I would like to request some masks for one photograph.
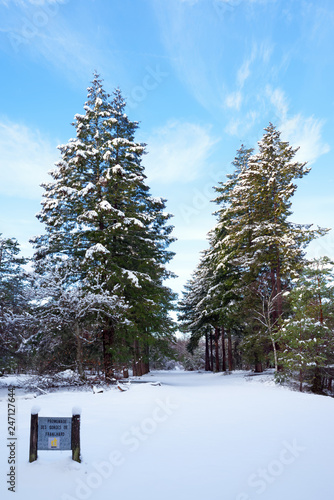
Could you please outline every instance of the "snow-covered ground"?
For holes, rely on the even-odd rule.
[[[310,500],[334,498],[333,464],[334,460],[334,402],[332,398],[299,393],[275,386],[270,375],[246,378],[244,371],[229,375],[177,371],[179,372],[155,372],[141,378],[149,382],[160,380],[162,385],[132,384],[129,390],[122,392],[115,388],[99,393],[78,391],[53,393],[33,399],[24,399],[22,392],[17,399],[18,439],[17,443],[16,494],[7,490],[6,475],[9,471],[7,440],[7,401],[2,392],[0,404],[1,434],[0,452],[1,464],[0,478],[1,498],[14,498],[18,500],[107,500],[111,499],[134,500],[257,500]],[[82,407],[81,432],[82,464],[72,462],[70,451],[39,451],[39,459],[31,465],[28,461],[31,407],[40,405],[40,416],[71,416],[73,406]]]

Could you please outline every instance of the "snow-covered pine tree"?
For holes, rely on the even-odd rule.
[[[279,362],[290,376],[299,375],[299,387],[302,392],[304,380],[309,382],[313,392],[319,393],[323,392],[326,369],[334,362],[334,264],[326,257],[309,261],[300,274],[298,278],[294,279],[292,289],[288,296],[292,311],[291,316],[282,322],[282,327],[280,331],[279,342],[282,348],[279,352]]]
[[[12,370],[17,367],[20,361],[19,349],[24,337],[24,332],[22,326],[24,322],[25,309],[26,305],[23,294],[24,284],[24,273],[22,267],[27,260],[19,256],[20,252],[20,248],[16,239],[12,238],[5,238],[0,233],[0,344],[1,360],[0,369]]]
[[[183,298],[179,304],[179,316],[182,331],[190,333],[188,348],[192,352],[197,348],[202,337],[205,337],[205,369],[215,371],[226,370],[225,353],[225,344],[224,327],[227,328],[229,343],[229,369],[232,369],[231,334],[230,324],[227,318],[233,314],[229,308],[233,304],[232,279],[232,274],[227,274],[231,271],[227,268],[220,268],[216,266],[215,255],[211,247],[203,253],[200,262],[191,279],[187,284],[183,293]],[[222,364],[220,354],[219,341],[222,335]]]
[[[178,305],[178,318],[180,322],[180,329],[185,333],[190,334],[189,342],[187,348],[191,354],[198,346],[202,337],[205,337],[205,371],[212,370],[212,362],[210,348],[210,342],[212,334],[212,326],[210,323],[211,318],[209,313],[206,308],[206,300],[211,281],[210,272],[203,256],[191,278],[184,287],[183,296]]]
[[[114,92],[113,99],[104,91],[101,79],[95,73],[92,86],[88,88],[88,99],[84,107],[85,115],[75,114],[76,138],[59,147],[62,158],[52,173],[53,182],[43,185],[45,190],[42,210],[37,218],[46,225],[46,234],[36,239],[36,269],[43,269],[44,256],[51,255],[56,261],[64,254],[80,261],[77,278],[93,283],[98,279],[108,291],[117,290],[120,298],[127,306],[124,318],[127,324],[126,328],[110,316],[103,328],[102,334],[105,374],[107,378],[112,378],[113,362],[119,357],[125,360],[136,352],[140,362],[146,356],[149,344],[157,338],[169,338],[172,331],[172,322],[168,314],[174,296],[170,289],[163,285],[163,281],[171,275],[164,266],[174,255],[166,249],[173,240],[170,234],[173,227],[166,225],[171,215],[165,212],[165,200],[150,196],[142,163],[145,145],[135,142],[134,136],[139,123],[130,121],[125,112],[125,102],[119,89]]]
[[[224,232],[223,226],[215,227],[209,234],[210,246],[208,253],[208,262],[211,269],[211,286],[207,294],[207,302],[210,303],[210,309],[215,320],[215,336],[217,345],[217,331],[219,337],[221,334],[223,347],[222,360],[223,372],[226,368],[225,351],[225,340],[227,340],[227,346],[228,368],[231,372],[240,362],[239,355],[236,356],[237,351],[236,347],[240,342],[240,338],[241,332],[245,330],[244,317],[244,303],[240,285],[241,281],[240,269],[224,258],[224,249],[220,243],[220,238]],[[233,353],[233,344],[235,348]]]
[[[259,149],[258,153],[251,155],[250,150],[240,149],[235,160],[238,170],[235,175],[217,190],[219,194],[217,202],[222,203],[222,207],[218,212],[218,228],[223,228],[222,238],[218,240],[223,250],[221,254],[222,263],[230,262],[240,270],[240,294],[249,309],[248,316],[252,313],[251,309],[258,310],[259,302],[256,291],[267,284],[276,308],[272,312],[274,324],[283,312],[282,293],[290,280],[303,265],[304,249],[312,239],[326,233],[324,229],[311,230],[310,226],[295,224],[290,221],[291,211],[291,198],[296,191],[297,185],[293,183],[309,172],[305,164],[293,160],[298,149],[292,148],[289,143],[281,140],[280,132],[270,123],[258,145]]]
[[[218,213],[218,223],[208,236],[211,245],[208,250],[204,252],[200,262],[191,280],[185,288],[184,296],[179,306],[182,329],[191,333],[189,346],[192,351],[197,345],[202,336],[207,336],[211,341],[212,329],[214,327],[216,370],[219,364],[218,353],[218,339],[222,337],[222,370],[226,371],[225,346],[225,333],[227,337],[228,363],[230,371],[235,363],[232,351],[232,333],[236,336],[240,335],[242,319],[242,312],[240,304],[242,297],[241,275],[238,267],[232,264],[232,256],[237,250],[222,242],[227,234],[226,226],[232,226],[234,220],[243,213],[244,207],[234,207],[234,212],[225,210],[230,206],[230,194],[237,184],[238,176],[247,166],[249,158],[253,150],[246,148],[242,145],[232,163],[235,172],[227,176],[228,180],[214,188],[217,194],[215,202],[222,206]],[[212,364],[210,342],[206,339],[207,352],[210,351],[210,356],[206,355],[207,363],[207,370]]]
[[[249,315],[246,311],[246,306],[252,293],[247,286],[249,280],[247,280],[242,266],[235,262],[235,258],[239,255],[241,245],[245,247],[250,246],[251,236],[249,228],[245,226],[242,240],[233,245],[227,238],[233,227],[241,217],[248,217],[250,212],[248,207],[244,205],[242,198],[234,197],[234,203],[231,202],[233,193],[238,192],[239,175],[247,169],[249,159],[253,152],[253,148],[247,148],[242,144],[237,152],[232,164],[234,168],[233,172],[227,175],[227,180],[214,187],[217,197],[212,201],[219,205],[219,209],[214,213],[217,217],[217,224],[209,234],[210,244],[211,265],[213,270],[215,284],[214,293],[219,311],[220,321],[223,337],[227,332],[228,342],[228,348],[229,370],[238,360],[233,360],[232,345],[232,334],[239,343],[241,334],[246,332],[251,328]],[[253,361],[257,365],[257,354]]]
[[[241,193],[240,178],[247,171],[249,160],[253,152],[253,148],[247,148],[243,145],[241,145],[232,163],[234,170],[231,174],[227,174],[227,181],[219,183],[214,189],[218,196],[212,201],[219,205],[219,209],[215,213],[218,219],[215,227],[211,232],[211,244],[216,266],[223,267],[227,265],[233,265],[234,256],[237,257],[241,251],[245,251],[251,244],[252,239],[251,228],[249,222],[251,222],[252,203],[245,203],[244,197]],[[244,226],[238,234],[235,228],[241,225],[239,220],[243,220]],[[237,262],[235,267],[239,266],[239,262]],[[230,236],[233,235],[234,241]]]
[[[298,187],[294,182],[308,173],[310,169],[306,168],[306,163],[294,162],[294,157],[298,149],[292,148],[289,143],[280,140],[280,132],[270,123],[262,139],[258,142],[259,152],[249,157],[247,166],[238,176],[238,180],[230,195],[231,206],[229,210],[233,212],[235,205],[242,207],[243,211],[232,226],[227,227],[228,234],[223,241],[238,248],[236,262],[257,279],[261,277],[268,278],[277,300],[276,317],[282,315],[282,302],[281,298],[282,280],[291,275],[302,265],[305,246],[318,235],[324,234],[325,230],[311,230],[310,226],[294,224],[288,219],[291,215],[291,198]],[[245,245],[245,236],[248,241]]]

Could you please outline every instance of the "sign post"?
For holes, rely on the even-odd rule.
[[[30,447],[29,462],[37,461],[37,450],[72,450],[72,458],[74,461],[81,462],[80,455],[80,415],[78,411],[71,417],[38,417],[38,413],[32,414],[31,419]]]
[[[38,413],[32,413],[31,416],[30,440],[30,445],[29,462],[33,462],[33,461],[37,460],[37,451],[38,429]]]
[[[71,442],[72,456],[72,460],[76,461],[80,463],[81,462],[80,455],[80,414],[77,414],[72,416],[72,423]]]

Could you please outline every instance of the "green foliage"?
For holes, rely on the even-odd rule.
[[[308,374],[312,374],[311,378],[313,383],[318,369],[325,367],[334,362],[334,338],[333,334],[334,324],[334,276],[333,263],[326,257],[309,261],[297,279],[293,280],[293,287],[289,295],[289,299],[293,314],[288,318],[282,321],[280,341],[281,349],[279,357],[279,362],[290,375],[298,372],[300,379],[304,379]]]

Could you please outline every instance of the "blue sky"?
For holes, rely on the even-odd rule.
[[[35,218],[40,206],[42,191],[38,184],[48,179],[48,174],[58,157],[57,145],[76,135],[71,123],[76,113],[81,113],[94,69],[102,75],[107,92],[119,85],[128,101],[128,115],[141,123],[137,139],[148,144],[145,165],[152,194],[168,198],[168,210],[174,214],[175,235],[179,241],[172,246],[176,255],[170,267],[180,276],[171,285],[179,292],[197,264],[200,251],[207,246],[206,235],[215,223],[212,186],[223,180],[241,143],[255,147],[269,121],[277,125],[284,139],[299,147],[298,159],[309,162],[313,170],[301,181],[293,202],[293,221],[330,227],[334,226],[333,126],[334,122],[334,6],[331,0],[11,0],[0,0],[1,73],[0,142],[0,230],[5,236],[17,238],[25,255],[33,254],[28,239],[44,230]],[[313,243],[310,250],[312,256],[328,255],[334,259],[334,234]]]

